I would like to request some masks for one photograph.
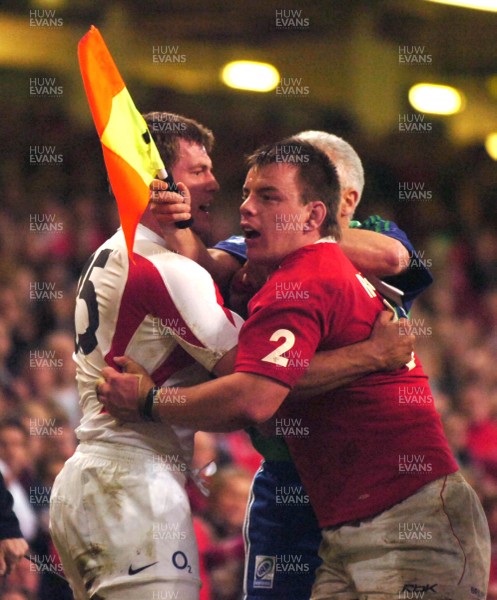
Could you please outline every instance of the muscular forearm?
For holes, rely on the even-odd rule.
[[[200,386],[176,389],[172,388],[163,388],[155,394],[152,413],[155,420],[174,425],[187,427],[199,430],[219,432],[236,430],[253,424],[238,401],[241,395],[236,396],[230,380],[232,376],[223,378],[223,385],[219,386],[219,380],[208,382]]]
[[[122,373],[111,367],[105,367],[102,371],[103,380],[97,384],[97,395],[111,414],[122,421],[153,420],[157,418],[171,424],[210,431],[227,431],[264,422],[275,413],[289,392],[288,386],[272,378],[251,373],[237,372],[206,383],[187,388],[162,388],[150,393],[154,383],[144,368],[127,357],[114,357],[115,364],[126,372]],[[409,331],[407,320],[392,320],[393,312],[381,311],[378,316],[368,339],[349,346],[320,353],[313,358],[309,369],[300,382],[301,395],[308,396],[339,387],[371,372],[400,368],[410,360],[415,338]],[[236,349],[232,349],[215,367],[216,374],[228,373],[232,368]]]
[[[338,388],[368,374],[381,369],[383,364],[375,353],[374,345],[369,342],[369,340],[329,351],[319,352],[313,357],[308,370],[298,383],[292,394],[292,398],[302,398]]]
[[[332,350],[317,353],[312,359],[309,369],[300,381],[295,393],[300,397],[306,397],[310,395],[325,392],[347,384],[372,372],[397,369],[406,364],[411,358],[414,347],[415,337],[411,334],[407,321],[392,319],[391,311],[381,311],[378,316],[370,336],[367,340]]]
[[[406,269],[409,263],[409,253],[400,241],[382,234],[373,231],[358,229],[344,229],[342,231],[342,237],[340,243],[341,248],[354,265],[364,274],[373,274],[380,278],[399,274]]]
[[[218,432],[230,431],[264,422],[274,414],[288,393],[288,388],[264,377],[246,373],[236,373],[219,379],[188,388],[162,388],[155,393],[152,411],[153,419],[173,425],[183,426],[206,431]]]

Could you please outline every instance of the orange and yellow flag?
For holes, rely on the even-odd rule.
[[[149,201],[149,185],[158,173],[165,174],[164,165],[144,119],[135,106],[122,78],[98,29],[92,25],[90,30],[78,43],[78,57],[85,89],[96,128],[102,144],[103,153],[110,183],[117,202],[120,219],[127,245],[129,256],[132,257],[133,242],[137,225]]]

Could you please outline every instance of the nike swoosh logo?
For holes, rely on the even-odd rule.
[[[128,571],[128,575],[132,576],[158,563],[160,561],[155,561],[157,562],[152,563],[137,569],[133,569],[131,565],[129,567]]]

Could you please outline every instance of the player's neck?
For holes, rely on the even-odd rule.
[[[292,248],[290,248],[286,254],[273,261],[266,261],[262,260],[259,262],[249,258],[257,267],[265,268],[269,274],[278,269],[283,261],[285,261],[287,257],[304,248],[312,245],[322,239],[324,236],[319,233],[317,229],[300,238],[299,243],[294,244]]]
[[[149,207],[147,207],[140,220],[140,223],[158,235],[163,238],[164,237],[158,222],[157,220],[151,212]]]

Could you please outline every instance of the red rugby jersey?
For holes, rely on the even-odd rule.
[[[371,516],[406,498],[430,481],[457,470],[457,465],[450,452],[425,374],[417,359],[397,371],[373,373],[335,391],[301,401],[285,401],[275,417],[275,434],[285,438],[322,527]],[[240,333],[236,370],[264,375],[292,387],[306,370],[315,351],[342,347],[368,338],[378,313],[385,308],[374,289],[345,256],[337,244],[327,239],[305,247],[288,256],[250,303],[250,316]]]

